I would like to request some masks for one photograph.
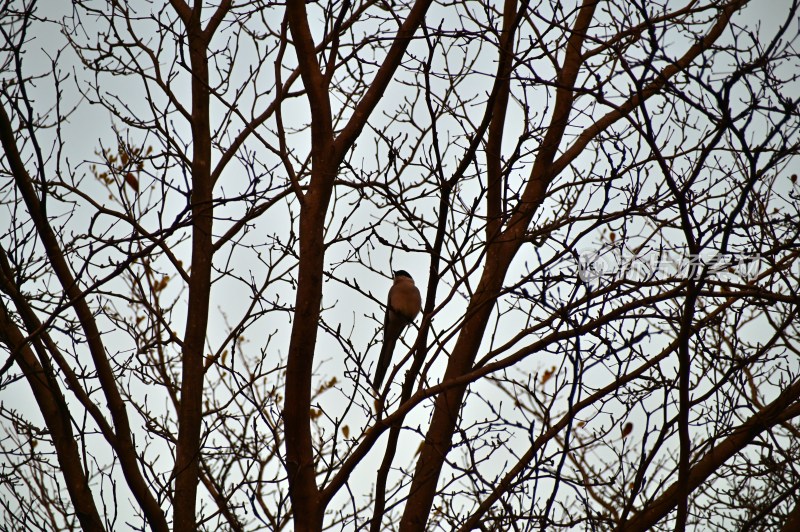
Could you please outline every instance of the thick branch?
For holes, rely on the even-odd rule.
[[[573,87],[581,64],[581,48],[597,4],[595,0],[586,0],[579,12],[568,46],[563,66],[559,75],[560,85],[550,126],[533,169],[533,176],[527,187],[515,220],[496,242],[487,242],[488,249],[486,264],[481,280],[467,311],[465,322],[449,361],[444,377],[445,381],[459,377],[470,370],[480,345],[498,293],[506,274],[507,269],[522,242],[522,238],[537,205],[541,203],[551,175],[549,168],[566,126],[573,100]],[[401,525],[402,530],[424,530],[436,491],[436,487],[445,459],[451,448],[453,435],[466,388],[465,384],[448,389],[438,397],[430,427],[420,453]]]
[[[707,452],[688,472],[688,489],[690,493],[718,471],[719,467],[751,443],[756,436],[778,424],[800,415],[800,404],[796,404],[800,398],[800,380],[788,388],[774,401],[757,412],[740,426],[727,438]],[[626,522],[621,524],[617,529],[627,531],[648,530],[672,511],[678,504],[681,496],[680,481],[672,485],[657,499]]]
[[[49,262],[67,296],[72,303],[81,325],[105,397],[114,423],[117,444],[116,449],[124,475],[134,495],[141,506],[150,525],[155,530],[168,530],[163,512],[147,486],[138,466],[136,450],[132,440],[132,432],[125,405],[117,387],[114,373],[106,354],[106,349],[93,314],[70,268],[35,190],[30,176],[25,168],[16,144],[10,120],[4,108],[0,106],[0,137],[17,189],[26,203],[27,209],[48,256]]]
[[[322,527],[323,510],[316,481],[313,444],[310,431],[311,395],[311,383],[322,296],[322,273],[324,261],[324,227],[337,167],[333,152],[333,136],[330,104],[326,81],[321,72],[309,26],[304,2],[290,2],[287,6],[287,15],[311,112],[311,178],[307,193],[301,198],[300,235],[300,255],[295,310],[287,362],[284,409],[283,413],[285,432],[286,466],[296,531],[318,530]]]
[[[515,31],[517,22],[516,0],[505,0],[503,15],[503,27],[500,35],[497,77],[499,88],[492,110],[492,121],[489,128],[486,147],[487,167],[487,215],[486,238],[487,242],[492,241],[499,233],[502,227],[502,192],[503,188],[502,163],[502,144],[505,127],[506,116],[510,94],[510,76],[513,68]],[[526,9],[526,2],[522,9]]]
[[[211,287],[211,271],[214,252],[212,239],[213,219],[213,181],[211,177],[211,146],[209,70],[207,52],[212,35],[201,28],[201,4],[197,3],[186,24],[192,73],[192,111],[191,124],[193,147],[191,168],[192,190],[191,200],[192,218],[192,258],[186,324],[183,341],[181,395],[179,411],[179,430],[174,471],[175,482],[174,513],[174,531],[194,530],[196,526],[196,502],[199,479],[199,464],[201,428],[203,414],[204,358],[203,354],[208,324],[208,315]]]
[[[0,302],[0,340],[5,343],[23,372],[30,386],[53,442],[61,472],[72,503],[83,530],[92,531],[100,531],[105,530],[83,469],[77,442],[72,431],[71,418],[65,399],[54,376],[40,364],[23,334],[10,317],[4,305]]]
[[[336,140],[336,152],[338,157],[343,157],[360,135],[371,114],[383,97],[385,91],[392,79],[414,35],[421,25],[432,2],[431,0],[417,0],[392,41],[392,45],[389,50],[365,95],[355,108],[352,116]]]

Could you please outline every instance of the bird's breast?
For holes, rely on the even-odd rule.
[[[392,288],[391,306],[394,311],[406,317],[412,321],[420,311],[421,303],[421,298],[418,288],[411,283],[398,283]]]

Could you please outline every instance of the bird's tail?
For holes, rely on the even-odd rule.
[[[381,351],[378,360],[374,377],[372,382],[372,386],[375,391],[378,392],[389,367],[394,350],[397,339],[395,338],[385,337]]]

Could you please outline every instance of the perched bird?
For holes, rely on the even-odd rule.
[[[372,383],[373,388],[378,391],[389,367],[396,343],[406,326],[414,320],[421,308],[421,295],[409,273],[403,270],[394,271],[394,282],[389,292],[386,312],[384,322],[384,336],[383,345],[379,356],[375,374]]]

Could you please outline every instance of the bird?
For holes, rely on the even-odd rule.
[[[373,388],[377,393],[389,367],[396,343],[404,329],[415,319],[421,308],[421,295],[410,274],[402,269],[394,272],[393,284],[389,291],[386,312],[384,320],[384,330],[383,345],[379,356],[375,374],[372,383]]]

